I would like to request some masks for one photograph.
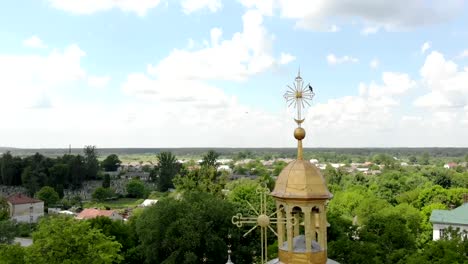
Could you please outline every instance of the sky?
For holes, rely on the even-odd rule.
[[[126,147],[294,147],[294,109],[288,108],[283,96],[300,70],[302,78],[313,86],[315,94],[311,107],[306,109],[304,127],[307,132],[304,147],[468,147],[468,7],[463,0],[210,0],[19,0],[2,2],[0,10],[0,146],[26,148],[62,148],[95,145],[99,148]]]

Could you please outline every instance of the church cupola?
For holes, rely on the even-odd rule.
[[[327,263],[327,231],[326,202],[334,196],[328,190],[325,180],[318,168],[303,158],[303,150],[302,141],[307,133],[301,126],[305,119],[302,116],[303,108],[308,105],[314,96],[313,88],[309,85],[304,86],[303,81],[299,73],[295,80],[294,88],[290,87],[284,96],[290,106],[294,105],[297,110],[295,120],[298,126],[293,133],[298,142],[297,153],[297,159],[288,164],[278,176],[274,190],[270,193],[276,201],[277,215],[278,253],[279,263],[290,264],[323,264]]]

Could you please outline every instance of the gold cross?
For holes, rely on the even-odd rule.
[[[294,108],[297,108],[297,118],[295,118],[296,123],[300,126],[304,120],[302,116],[302,111],[306,106],[306,105],[310,106],[310,101],[314,98],[315,94],[311,85],[307,84],[305,87],[303,80],[300,75],[300,70],[297,77],[296,77],[292,87],[288,85],[288,91],[284,95],[289,108],[293,105]]]
[[[277,219],[272,217],[277,213],[277,211],[269,215],[267,213],[267,203],[266,198],[270,191],[267,187],[259,186],[255,192],[260,195],[260,210],[256,210],[252,205],[252,204],[246,201],[250,208],[257,215],[244,217],[240,213],[233,216],[232,219],[232,223],[241,228],[245,224],[255,224],[252,228],[243,235],[245,237],[259,226],[261,229],[261,252],[262,250],[261,259],[262,263],[267,263],[267,252],[268,254],[267,245],[267,230],[270,229],[277,237],[278,235],[274,229],[269,225],[271,224],[286,223],[286,219],[282,220]]]

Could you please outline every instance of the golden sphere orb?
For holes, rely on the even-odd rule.
[[[294,130],[294,136],[297,140],[301,140],[305,138],[306,133],[304,129],[301,127],[299,127]]]
[[[266,227],[270,224],[270,220],[268,216],[264,214],[262,214],[258,216],[257,220],[257,224],[262,227]]]

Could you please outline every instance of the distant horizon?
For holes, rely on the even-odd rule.
[[[116,149],[167,149],[214,149],[212,150],[219,149],[296,149],[296,147],[101,147],[94,145],[97,149],[109,150]],[[451,147],[449,146],[445,147],[441,147],[437,146],[435,147],[304,147],[304,149],[366,149],[467,149],[468,151],[468,147]],[[6,147],[0,146],[0,150],[7,149],[30,150],[69,150],[67,149],[76,150],[81,150],[85,148],[85,146],[79,148],[75,147],[69,148],[63,148],[47,147],[43,148],[15,147]]]

